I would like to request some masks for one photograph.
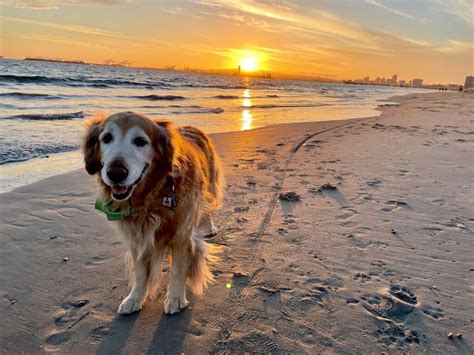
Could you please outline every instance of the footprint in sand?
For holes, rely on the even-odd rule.
[[[370,276],[363,273],[356,273],[353,277],[354,280],[359,281],[362,283],[364,283],[370,281],[372,278]]]
[[[392,212],[401,208],[408,209],[406,210],[411,210],[411,207],[406,202],[394,200],[390,200],[384,203],[388,206],[386,207],[384,207],[380,210],[387,213]]]
[[[60,346],[66,343],[70,340],[71,334],[71,332],[57,332],[59,333],[54,333],[48,336],[47,340],[46,338],[46,344],[48,345],[43,348],[48,351],[53,351],[59,347]]]
[[[67,301],[63,303],[60,310],[56,314],[53,321],[56,328],[62,329],[66,329],[66,331],[57,331],[58,329],[53,330],[46,340],[46,349],[53,350],[69,341],[71,334],[72,333],[67,331],[77,324],[90,313],[89,311],[80,313],[83,307],[90,303],[88,299],[78,299],[76,300]]]
[[[354,305],[359,303],[360,301],[358,299],[354,298],[350,297],[352,298],[347,298],[346,301],[347,304]]]
[[[372,264],[370,265],[381,268],[386,268],[387,266],[387,265],[384,261],[380,260],[376,260],[370,263]]]
[[[358,223],[351,221],[344,221],[340,223],[337,225],[344,228],[356,228],[358,225]]]
[[[418,332],[408,329],[404,325],[390,324],[390,323],[386,325],[377,329],[373,334],[379,342],[383,343],[387,345],[408,346],[414,344],[419,344],[420,340]]]
[[[344,221],[352,218],[358,214],[356,210],[351,208],[350,208],[346,207],[348,208],[344,208],[340,209],[344,212],[336,215],[336,218]]]
[[[238,338],[235,338],[227,336],[226,345],[225,344],[226,349],[232,349],[236,350],[238,349],[243,353],[281,353],[279,352],[287,353],[284,348],[280,348],[278,344],[270,337],[262,333],[258,332],[250,332]],[[213,353],[219,351],[210,351]]]
[[[382,321],[400,323],[405,321],[406,319],[415,309],[414,305],[407,304],[385,294],[371,293],[365,293],[360,298],[362,302],[361,303],[364,309],[377,319]]]
[[[378,178],[374,178],[376,179],[373,179],[367,182],[367,185],[371,187],[377,187],[382,184],[382,180]]]
[[[90,336],[93,340],[97,342],[101,342],[105,336],[110,335],[110,328],[104,325],[102,325],[95,328],[91,331]]]
[[[436,320],[440,320],[445,318],[445,316],[443,310],[440,308],[428,305],[427,305],[423,307],[423,313]]]
[[[395,297],[401,300],[410,304],[416,305],[418,301],[416,296],[413,293],[408,287],[403,287],[396,284],[395,284],[391,286],[390,287],[388,291],[388,292]]]
[[[109,261],[113,259],[112,258],[104,255],[100,255],[90,258],[85,264],[86,266],[93,267]]]

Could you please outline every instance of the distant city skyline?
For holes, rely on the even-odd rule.
[[[398,80],[398,74],[394,74],[389,78],[381,77],[377,77],[371,81],[370,76],[363,77],[365,78],[352,80],[352,82],[357,83],[371,84],[382,85],[401,86],[412,87],[422,87],[427,84],[424,83],[424,79],[418,78],[413,78],[409,80],[402,79]],[[430,85],[448,85],[454,83],[430,83]]]
[[[407,1],[372,0],[350,1],[308,0],[287,1],[237,0],[85,0],[2,0],[0,7],[0,55],[18,59],[30,56],[40,56],[101,63],[111,58],[118,63],[125,62],[137,67],[189,67],[207,70],[237,68],[238,64],[250,71],[266,71],[288,73],[318,73],[334,79],[377,77],[379,73],[403,73],[404,81],[422,77],[427,83],[463,83],[466,76],[474,72],[473,16],[474,4],[464,0],[427,0]]]

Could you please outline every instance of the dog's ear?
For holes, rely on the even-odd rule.
[[[154,160],[156,165],[162,169],[171,173],[175,173],[174,169],[175,161],[175,141],[174,136],[176,135],[175,131],[170,122],[162,121],[163,122],[155,121],[155,135],[153,143],[155,154]]]
[[[99,136],[102,129],[102,123],[105,119],[105,116],[96,116],[86,122],[87,126],[87,129],[83,144],[83,148],[85,167],[86,171],[91,175],[95,174],[101,170],[102,166],[100,154],[100,147]]]

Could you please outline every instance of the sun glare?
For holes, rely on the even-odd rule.
[[[249,57],[242,59],[240,62],[240,66],[243,71],[249,72],[254,71],[257,69],[258,69],[258,59],[255,57]]]

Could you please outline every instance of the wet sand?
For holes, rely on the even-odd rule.
[[[381,117],[343,121],[277,125],[252,131],[218,134],[213,137],[226,169],[228,187],[223,209],[217,217],[218,234],[209,241],[225,246],[222,260],[215,270],[216,280],[202,299],[191,298],[191,307],[178,315],[167,316],[162,313],[168,266],[157,299],[146,303],[141,313],[124,317],[116,316],[116,309],[127,291],[120,239],[113,224],[93,208],[96,191],[92,179],[81,170],[43,180],[0,196],[1,241],[0,258],[0,294],[1,298],[0,351],[7,353],[57,351],[68,353],[217,353],[221,352],[296,353],[370,353],[391,352],[474,353],[474,309],[474,96],[460,93],[412,94],[390,99],[399,102],[399,106],[383,107]],[[451,331],[455,339],[446,337]]]

